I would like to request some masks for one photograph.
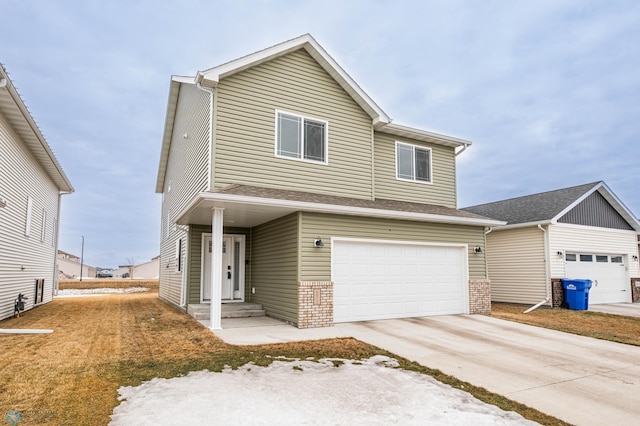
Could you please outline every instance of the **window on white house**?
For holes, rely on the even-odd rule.
[[[608,256],[604,255],[596,255],[596,262],[599,263],[608,263]]]
[[[576,255],[577,254],[573,254],[567,253],[565,256],[566,261],[575,261],[577,260]]]
[[[276,112],[276,156],[326,163],[327,161],[327,122],[320,120],[306,118],[302,116],[288,113]]]
[[[404,143],[396,142],[396,167],[397,179],[417,182],[428,183],[432,183],[431,169],[432,171],[431,150],[432,149]]]
[[[47,216],[46,211],[44,208],[42,211],[42,218],[41,237],[41,242],[43,243],[45,242],[46,232]]]
[[[31,228],[32,216],[33,204],[33,200],[29,195],[27,202],[26,222],[25,227],[25,236],[30,236]]]
[[[180,239],[176,240],[175,262],[176,268],[175,267],[176,272],[181,272],[182,270],[182,239]]]
[[[623,261],[622,256],[611,256],[611,262],[614,263],[623,263]]]
[[[589,254],[580,254],[580,262],[592,262],[593,260],[593,256]]]

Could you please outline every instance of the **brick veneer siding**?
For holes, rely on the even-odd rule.
[[[304,281],[299,283],[298,292],[298,328],[306,328],[327,327],[333,325],[333,281]]]
[[[565,297],[565,293],[561,278],[551,278],[552,300],[552,308],[556,308],[560,307],[564,303]]]
[[[473,279],[469,281],[469,310],[470,314],[491,314],[491,281],[487,279]]]
[[[635,303],[640,303],[640,278],[632,278],[631,280],[632,298],[632,302]]]

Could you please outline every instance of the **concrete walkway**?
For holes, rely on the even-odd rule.
[[[566,421],[578,425],[633,424],[640,418],[640,348],[636,347],[539,328],[478,315],[446,316],[336,324],[335,327],[300,330],[285,324],[231,328],[215,331],[216,335],[231,344],[261,344],[338,337],[353,337],[429,367],[438,369],[453,376],[525,404]]]
[[[614,304],[603,304],[589,305],[587,310],[592,311],[606,313],[619,315],[635,317],[640,317],[640,303],[618,303]]]

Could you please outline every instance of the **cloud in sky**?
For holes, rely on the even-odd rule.
[[[86,263],[112,268],[132,257],[142,263],[159,253],[160,195],[154,193],[170,75],[189,75],[308,32],[312,35],[396,122],[471,140],[475,144],[458,158],[458,186],[460,207],[600,180],[604,180],[637,216],[640,211],[640,197],[637,189],[640,176],[640,4],[634,1],[591,2],[579,1],[333,1],[128,1],[12,0],[3,2],[0,57],[77,191],[63,198],[60,249],[78,254],[84,234]]]

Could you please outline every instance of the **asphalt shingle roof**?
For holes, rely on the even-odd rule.
[[[535,194],[463,208],[462,210],[495,219],[506,221],[508,225],[522,223],[539,222],[549,220],[553,218],[601,182],[592,183],[571,187]]]

